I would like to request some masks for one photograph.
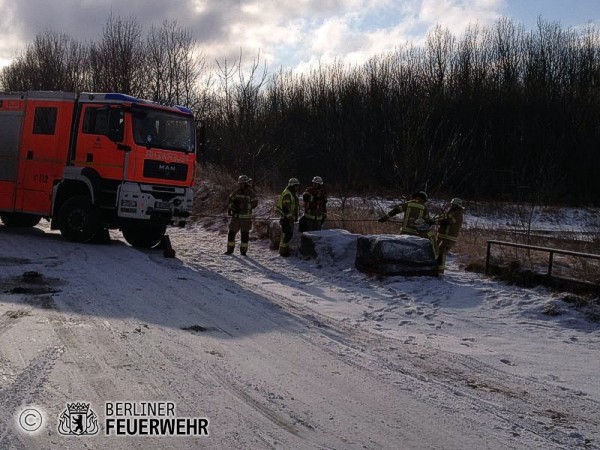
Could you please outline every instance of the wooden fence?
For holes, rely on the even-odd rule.
[[[600,273],[595,274],[599,277],[594,280],[587,280],[557,277],[553,273],[555,259],[555,255],[561,255],[600,261],[600,255],[559,249],[546,247],[523,244],[493,240],[487,241],[487,248],[485,270],[485,275],[490,275],[492,267],[491,260],[492,250],[492,246],[500,246],[524,249],[530,251],[535,251],[548,253],[547,266],[546,273],[536,273],[538,281],[546,281],[553,285],[557,285],[556,281],[572,283],[591,286],[596,288],[600,288],[598,280],[600,280]]]

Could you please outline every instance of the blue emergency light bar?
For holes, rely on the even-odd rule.
[[[147,100],[141,99],[130,95],[119,93],[86,93],[81,95],[83,96],[86,95],[89,100],[103,100],[110,101],[127,102],[141,104],[150,104],[178,109],[181,112],[189,114],[192,114],[192,110],[186,107],[178,105],[169,106]]]

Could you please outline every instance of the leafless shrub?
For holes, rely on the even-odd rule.
[[[196,183],[194,209],[194,218],[196,219],[219,215],[226,215],[229,195],[236,185],[237,180],[232,175],[221,169],[211,164],[206,164],[199,167]]]
[[[600,299],[598,296],[590,295],[583,295],[566,292],[561,292],[556,295],[557,299],[566,303],[573,305],[577,310],[582,312],[588,319],[594,322],[600,322]]]
[[[556,316],[561,315],[562,311],[559,304],[556,301],[552,301],[545,304],[542,309],[542,313],[549,316]]]
[[[395,223],[389,223],[381,224],[376,220],[387,211],[380,211],[374,206],[372,200],[365,198],[343,198],[330,200],[328,204],[328,218],[324,225],[324,228],[335,229],[343,229],[355,234],[378,234],[387,233],[391,234],[398,233],[398,229]]]

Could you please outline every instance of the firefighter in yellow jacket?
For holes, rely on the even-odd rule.
[[[411,199],[408,201],[396,206],[378,220],[380,222],[384,222],[399,213],[404,213],[400,230],[400,234],[405,234],[418,236],[426,238],[430,241],[434,259],[438,258],[438,247],[435,238],[435,233],[430,228],[431,219],[426,204],[428,198],[426,192],[420,191],[412,195]]]
[[[279,255],[286,257],[290,255],[289,243],[293,236],[295,222],[298,220],[299,210],[299,202],[297,192],[297,188],[300,184],[298,178],[290,178],[287,186],[280,196],[276,208],[276,213],[280,216],[281,234],[279,248]]]
[[[437,239],[439,243],[438,252],[438,273],[443,274],[445,269],[445,263],[446,257],[451,248],[456,244],[459,233],[463,223],[464,210],[463,201],[459,198],[453,198],[450,203],[450,207],[445,213],[440,216],[436,217],[433,221],[438,227]]]
[[[241,231],[240,254],[245,256],[248,250],[249,236],[252,224],[252,210],[259,204],[254,191],[250,185],[250,179],[245,175],[240,175],[238,179],[238,187],[229,195],[228,215],[231,216],[228,233],[226,254],[232,254],[235,248],[235,239],[238,231]]]

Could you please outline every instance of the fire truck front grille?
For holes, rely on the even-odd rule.
[[[145,160],[143,173],[144,177],[150,178],[183,181],[187,179],[188,166],[186,164],[176,163],[166,163],[162,161],[154,160]]]
[[[174,198],[178,195],[177,194],[152,190],[151,192],[150,192],[155,199],[167,202],[169,202]]]

